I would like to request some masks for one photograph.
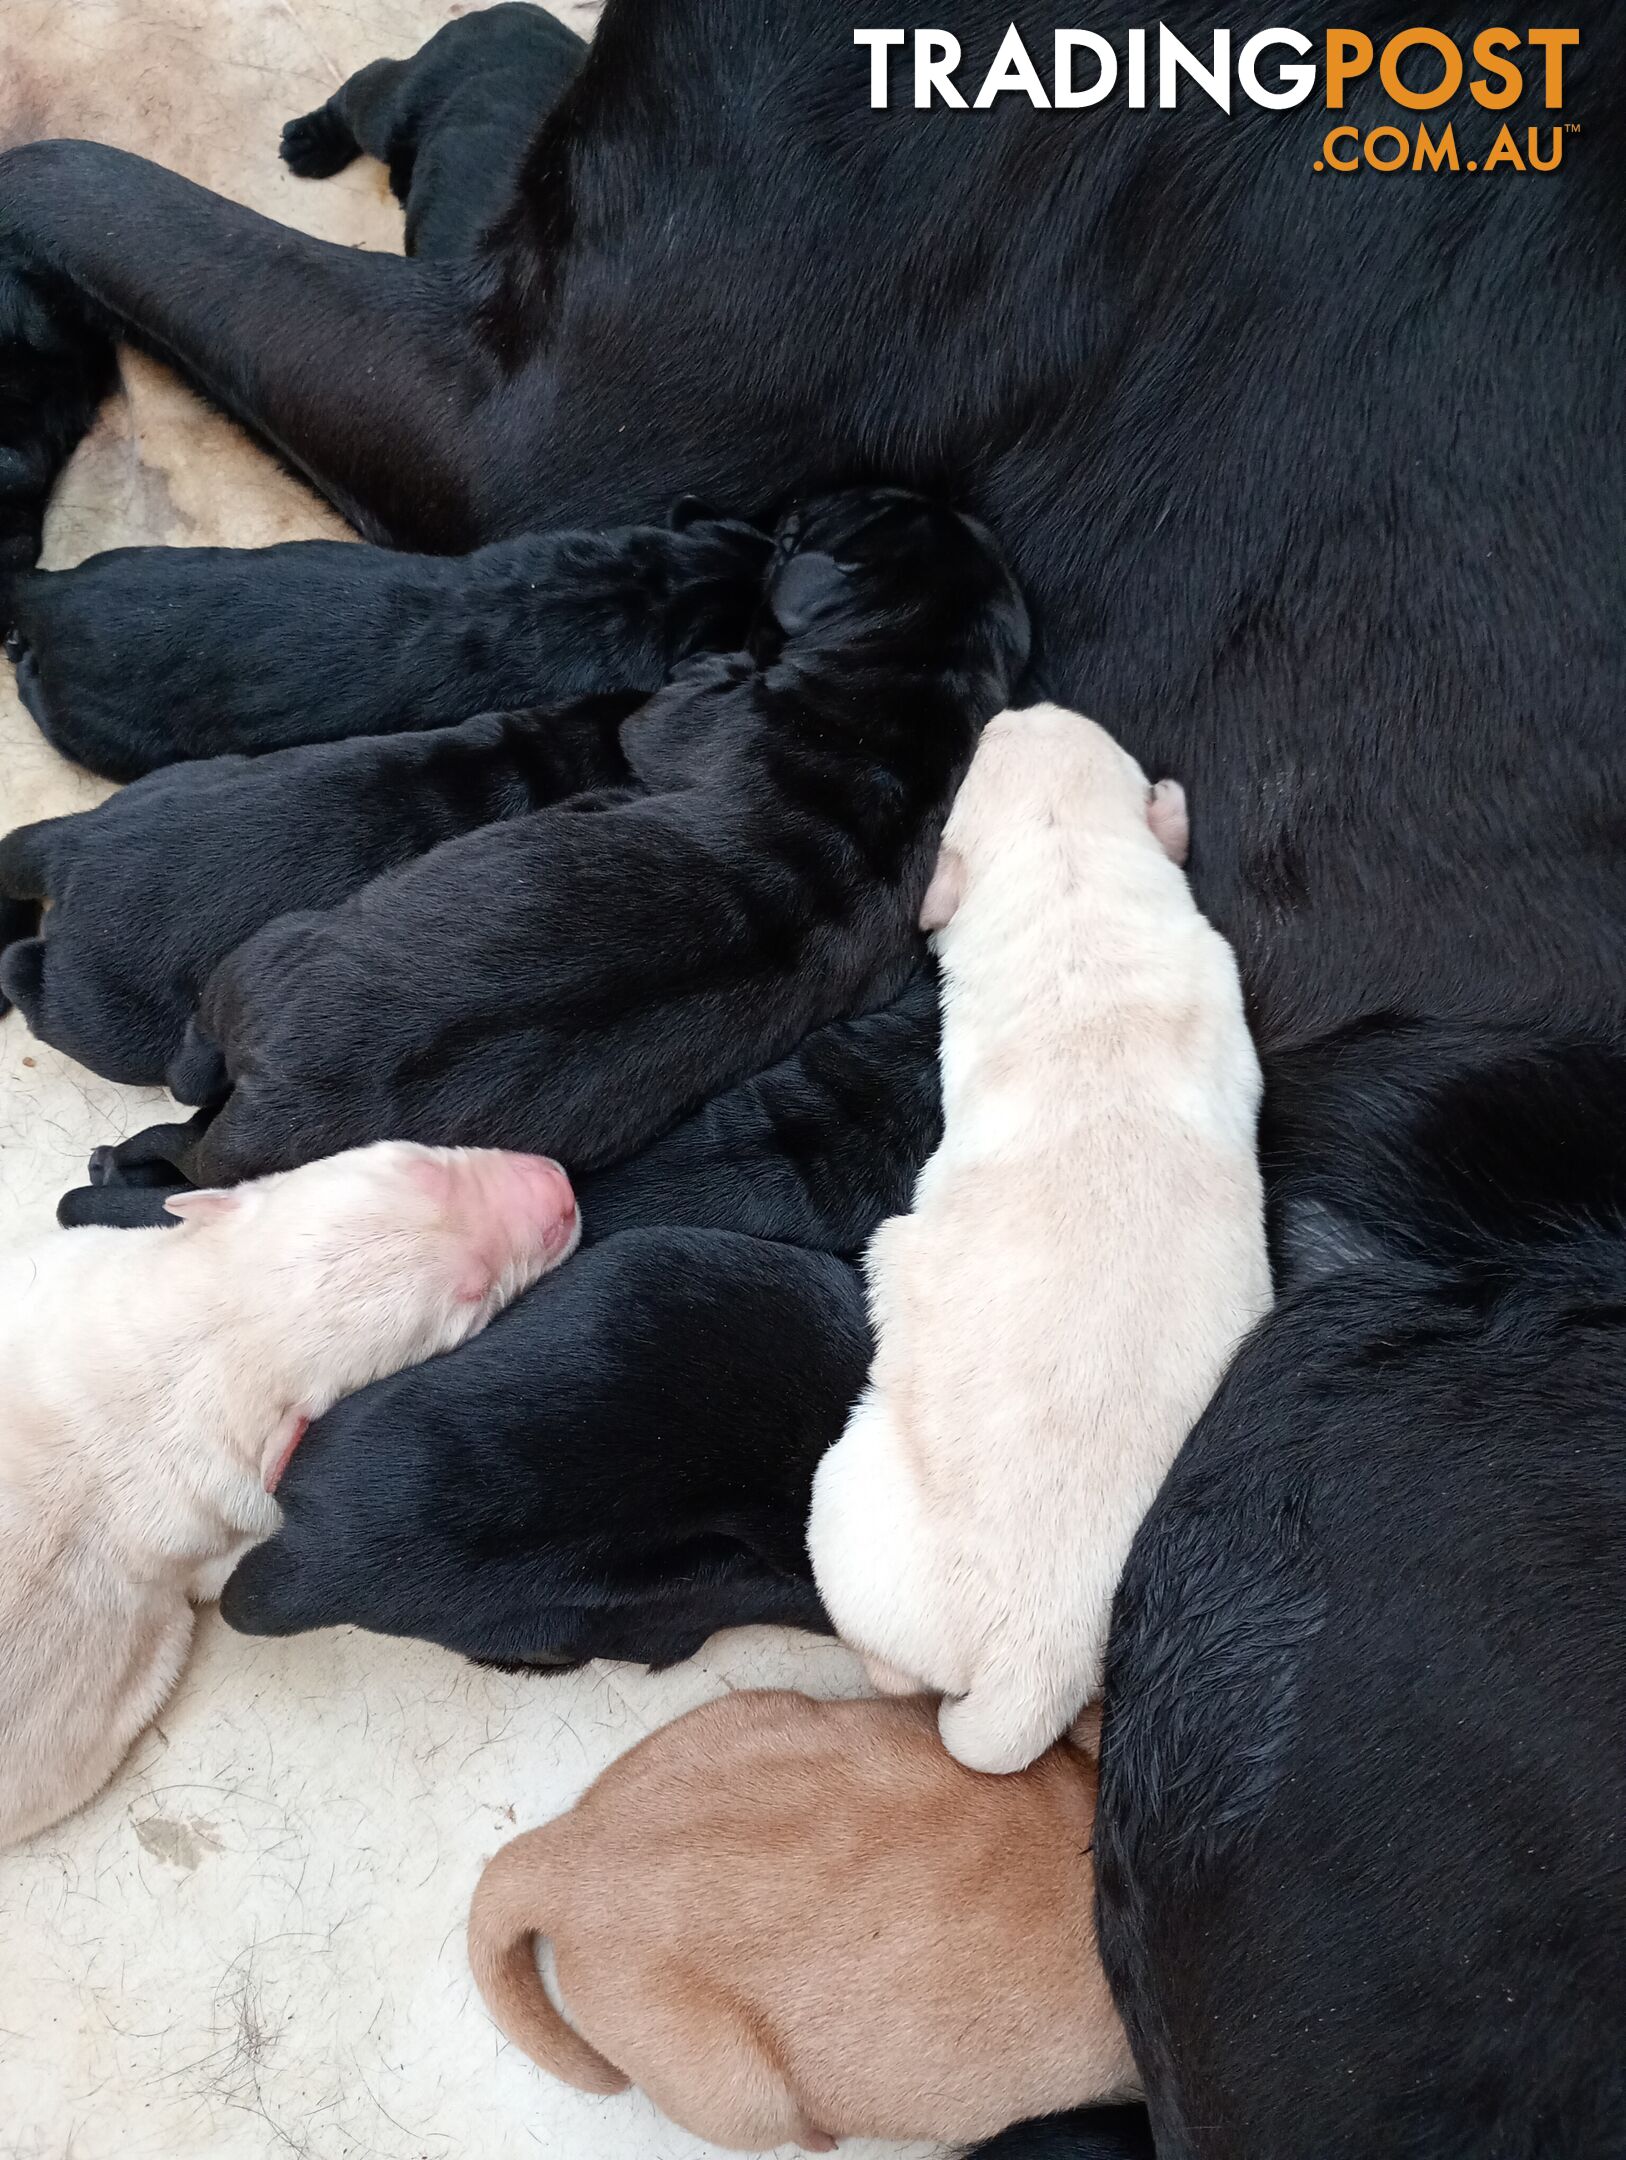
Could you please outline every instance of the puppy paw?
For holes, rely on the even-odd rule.
[[[327,179],[346,169],[360,153],[358,144],[346,123],[327,104],[287,122],[282,129],[279,148],[281,159],[295,176],[310,179]]]
[[[1165,779],[1155,784],[1149,797],[1147,815],[1150,828],[1173,863],[1184,867],[1189,853],[1190,827],[1186,795],[1183,787],[1177,780]]]

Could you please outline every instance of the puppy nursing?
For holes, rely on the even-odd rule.
[[[797,1694],[744,1692],[701,1707],[632,1748],[562,1817],[509,1843],[485,1869],[470,1913],[469,1958],[488,2007],[507,2035],[545,2068],[586,2090],[613,2094],[635,2081],[673,2121],[728,2148],[766,2149],[789,2141],[827,2152],[841,2136],[979,2138],[1018,2120],[1138,2090],[1133,2063],[1096,1954],[1089,1854],[1095,1802],[1094,1761],[1063,1745],[1015,1779],[996,1782],[968,1774],[943,1752],[924,1703],[816,1702]],[[532,1953],[535,1936],[551,1937],[568,2026],[545,1994]]]
[[[214,1599],[239,1556],[278,1525],[273,1489],[306,1424],[348,1391],[461,1343],[577,1242],[576,1204],[563,1172],[543,1159],[382,1144],[230,1192],[177,1195],[178,1232],[89,1230],[57,1235],[0,1263],[0,1845],[24,1838],[72,1811],[99,1791],[175,1685],[191,1639],[194,1603]]]
[[[1137,1525],[1240,1340],[1271,1300],[1254,1132],[1261,1084],[1231,949],[1200,915],[1170,850],[1185,852],[1179,792],[1151,791],[1141,770],[1097,725],[1050,705],[993,720],[952,810],[923,920],[937,935],[943,990],[944,1141],[921,1173],[912,1214],[883,1224],[866,1257],[878,1351],[867,1391],[815,1478],[808,1542],[819,1590],[837,1630],[865,1654],[878,1686],[941,1690],[944,1742],[969,1767],[1009,1773],[1034,1760],[1099,1690],[1113,1592]]]

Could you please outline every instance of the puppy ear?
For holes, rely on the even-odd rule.
[[[1165,778],[1154,785],[1148,801],[1147,815],[1150,828],[1172,862],[1183,867],[1188,859],[1190,840],[1190,822],[1184,787],[1177,781]]]
[[[181,1190],[166,1196],[162,1204],[167,1213],[184,1220],[205,1220],[220,1219],[241,1209],[245,1203],[241,1189],[214,1189]]]
[[[924,899],[919,920],[919,929],[928,934],[944,929],[957,912],[964,894],[965,870],[963,858],[952,847],[944,846],[940,851],[936,866]]]
[[[1086,1706],[1074,1721],[1065,1738],[1069,1744],[1098,1764],[1101,1745],[1103,1706],[1099,1701]]]
[[[768,594],[768,608],[788,638],[804,636],[817,624],[840,612],[850,599],[849,574],[831,555],[813,549],[790,556],[771,578]]]
[[[290,1460],[312,1421],[307,1413],[291,1409],[281,1421],[275,1434],[267,1445],[262,1458],[262,1485],[268,1496],[275,1493]]]
[[[424,1194],[437,1203],[444,1204],[450,1200],[454,1189],[454,1175],[451,1164],[442,1154],[422,1154],[408,1157],[405,1165],[408,1177]]]

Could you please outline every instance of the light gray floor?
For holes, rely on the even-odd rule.
[[[538,2152],[647,2160],[709,2151],[658,2118],[639,2095],[597,2100],[553,2083],[498,2041],[470,1987],[461,1944],[467,1901],[480,1865],[508,1833],[556,1813],[618,1752],[683,1709],[732,1685],[795,1684],[823,1693],[859,1692],[856,1666],[837,1648],[758,1630],[718,1639],[707,1659],[659,1679],[622,1666],[529,1681],[480,1672],[435,1650],[342,1632],[271,1644],[236,1638],[208,1614],[184,1685],[104,1796],[73,1820],[0,1860],[0,2153],[27,2160],[521,2160]],[[42,134],[85,134],[138,150],[287,222],[357,245],[398,247],[399,218],[371,164],[319,186],[291,180],[275,157],[278,127],[379,53],[407,53],[458,8],[420,0],[5,0],[0,7],[0,144]],[[339,530],[305,493],[156,368],[132,359],[121,396],[76,459],[51,520],[47,561],[58,566],[119,543],[254,544]],[[90,1146],[148,1123],[163,1097],[102,1083],[31,1040],[16,1015],[0,1023],[0,1245],[49,1234],[56,1195],[80,1178]],[[0,827],[92,803],[106,790],[45,749],[0,672]],[[559,8],[589,29],[595,6]]]

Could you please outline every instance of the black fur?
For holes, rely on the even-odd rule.
[[[240,1564],[221,1600],[226,1619],[247,1633],[280,1634],[344,1623],[427,1639],[486,1662],[563,1666],[601,1655],[663,1665],[693,1654],[718,1627],[768,1621],[826,1631],[802,1539],[814,1469],[863,1385],[870,1352],[861,1283],[843,1261],[725,1234],[650,1229],[613,1237],[540,1283],[463,1350],[362,1390],[312,1424],[278,1488],[284,1527]]]
[[[541,7],[502,0],[498,4],[446,24],[409,60],[377,60],[351,77],[324,105],[284,126],[280,153],[292,172],[311,179],[330,178],[364,152],[387,165],[391,189],[405,210],[405,244],[408,255],[457,257],[469,254],[510,201],[540,116],[559,100],[579,70],[587,49],[585,41]]]
[[[908,1209],[918,1172],[941,1136],[937,991],[933,973],[921,971],[888,1007],[816,1029],[790,1057],[713,1098],[628,1161],[577,1180],[585,1244],[650,1223],[715,1229],[857,1257],[883,1219]],[[202,1112],[192,1123],[156,1126],[92,1156],[93,1183],[64,1195],[57,1212],[61,1225],[168,1226],[163,1197],[185,1186],[175,1162],[188,1155],[210,1118]]]
[[[114,382],[116,373],[112,342],[64,284],[30,267],[7,241],[0,218],[0,633],[6,633],[8,658],[19,657],[11,635],[15,581],[38,560],[46,504],[55,479]]]
[[[1020,2125],[975,2148],[969,2160],[1156,2160],[1144,2108],[1123,2106],[1081,2110]]]
[[[1108,1716],[1096,1841],[1102,1951],[1147,2084],[1159,2160],[1615,2160],[1626,2115],[1626,1847],[1620,1834],[1621,1738],[1626,1725],[1626,1247],[1617,1225],[1440,1269],[1388,1258],[1326,1278],[1290,1298],[1243,1353],[1177,1464],[1137,1539],[1118,1594],[1107,1681]]]
[[[1389,1022],[1357,1028],[1280,1064],[1264,1122],[1279,1254],[1294,1291],[1244,1352],[1182,1454],[1134,1548],[1115,1609],[1097,1846],[1103,1947],[1152,2100],[1160,2160],[1361,2160],[1373,2152],[1427,2160],[1610,2160],[1626,2113],[1626,2061],[1601,2041],[1626,2007],[1626,1853],[1619,1848],[1619,1736],[1626,1710],[1626,1148],[1620,1121],[1626,1054],[1605,1044],[1515,1030],[1436,1030]]]
[[[659,695],[622,737],[634,774],[672,789],[589,815],[550,811],[450,842],[327,914],[285,915],[236,951],[206,984],[196,1026],[170,1070],[171,1090],[192,1103],[230,1096],[181,1167],[196,1183],[231,1183],[383,1136],[541,1149],[583,1172],[623,1158],[721,1087],[788,1053],[815,1024],[896,996],[921,952],[916,923],[946,810],[983,722],[1003,703],[1026,658],[1026,611],[986,534],[958,514],[894,490],[834,496],[788,522],[768,602],[779,624],[764,665],[741,656]]]
[[[902,60],[893,111],[874,114],[842,0],[610,0],[583,71],[538,131],[508,211],[469,263],[394,262],[321,246],[99,145],[34,144],[0,157],[0,216],[12,238],[274,441],[371,538],[453,550],[532,530],[650,517],[681,487],[751,511],[809,487],[882,477],[955,491],[1000,537],[1034,606],[1042,684],[1107,722],[1148,768],[1182,778],[1200,809],[1192,872],[1199,900],[1238,947],[1265,1063],[1278,1188],[1333,1174],[1351,1107],[1330,1083],[1340,1045],[1359,1042],[1374,1105],[1438,1035],[1498,1065],[1509,1026],[1534,1042],[1626,1046],[1625,432],[1626,198],[1622,191],[1626,15],[1614,0],[1576,0],[1565,113],[1545,110],[1537,67],[1509,112],[1453,107],[1465,158],[1483,159],[1493,131],[1581,124],[1551,174],[1316,174],[1326,108],[1034,111],[1014,97],[981,114],[912,110]],[[1482,1545],[1502,1527],[1516,1614],[1589,1596],[1603,1536],[1566,1518],[1560,1553],[1524,1501],[1542,1482],[1608,1459],[1596,1372],[1626,1338],[1626,1301],[1590,1303],[1581,1363],[1554,1354],[1500,1387],[1504,1340],[1456,1336],[1389,1387],[1384,1342],[1438,1295],[1436,1258],[1352,1315],[1346,1267],[1371,1230],[1427,1243],[1435,1183],[1401,1180],[1360,1200],[1357,1236],[1310,1216],[1314,1274],[1235,1438],[1257,1472],[1212,1483],[1203,1535],[1251,1567],[1233,1592],[1187,1577],[1184,1540],[1148,1537],[1108,1732],[1102,1920],[1160,2118],[1204,2156],[1525,2153],[1546,2072],[1562,2160],[1613,2149],[1578,2110],[1619,2068],[1619,2008],[1580,1993],[1597,1972],[1566,1866],[1619,1777],[1596,1753],[1612,1680],[1535,1629],[1484,1612]],[[1280,1487],[1301,1431],[1338,1438],[1294,1380],[1325,1334],[1356,1470],[1371,1433],[1373,1488],[1338,1461],[1330,1529],[1300,1529]],[[1363,1759],[1386,1766],[1407,1819],[1356,1880],[1271,1862],[1317,1843]],[[1279,1719],[1330,1781],[1275,1781],[1260,1846],[1210,1835],[1223,1778],[1271,1747]],[[1370,1666],[1278,1704],[1273,1660],[1325,1656],[1344,1619],[1302,1646],[1322,1551]],[[1479,1718],[1503,1705],[1535,1838],[1521,1900],[1507,1905],[1506,1849],[1470,1870],[1509,1819],[1508,1757],[1479,1744]],[[1013,14],[1043,55],[1054,11],[946,0],[932,21],[961,40],[975,82]],[[1468,1526],[1461,1571],[1482,1657],[1471,1700],[1452,1646],[1431,1700],[1427,1666],[1457,1574],[1442,1521]],[[1407,1986],[1438,1941],[1480,1950],[1514,2005],[1461,1969],[1419,2001],[1371,1970],[1389,1923]],[[1525,1232],[1511,1314],[1555,1324],[1571,1248]],[[1185,1684],[1206,1659],[1248,1647],[1254,1577],[1271,1603],[1261,1659],[1213,1706]],[[1533,1078],[1539,1046],[1514,1071],[1555,1124],[1568,1194],[1592,1130]],[[1345,1913],[1373,2016],[1343,2055],[1351,1990],[1322,1937]],[[1387,0],[1351,0],[1339,20],[1381,39],[1411,20]],[[1151,18],[1137,0],[1101,0],[1090,23],[1114,38]],[[1469,49],[1486,12],[1449,0],[1428,20]],[[1201,48],[1216,11],[1173,0],[1157,14]],[[1500,2130],[1484,2113],[1508,2068],[1536,2073]],[[1396,118],[1371,77],[1352,92],[1349,119],[1366,128]],[[1480,1157],[1469,1215],[1494,1215],[1503,1165]],[[1286,0],[1267,19],[1321,36],[1327,10]],[[1565,1848],[1551,1797],[1590,1771]],[[1231,2076],[1220,2053],[1242,2002],[1258,2007]],[[1413,1843],[1409,1810],[1427,1789],[1439,1826]],[[1582,1946],[1569,1978],[1549,1975],[1550,1942]],[[1357,1528],[1384,1557],[1376,1583],[1356,1565]],[[1392,1611],[1399,1650],[1368,1635]]]
[[[296,748],[257,758],[221,757],[159,770],[93,810],[21,828],[0,841],[0,894],[15,896],[16,910],[0,922],[0,985],[40,1038],[112,1081],[161,1085],[169,1074],[204,981],[240,943],[285,911],[329,907],[452,836],[526,814],[586,789],[626,785],[631,776],[619,744],[619,724],[639,701],[605,699],[566,712],[490,713],[454,727]],[[50,901],[37,936],[28,904]]]
[[[329,542],[291,543],[259,550],[119,549],[95,557],[73,570],[20,577],[13,590],[18,692],[49,740],[79,764],[124,781],[174,761],[457,723],[478,713],[657,688],[688,654],[742,644],[759,598],[768,541],[744,522],[690,516],[684,508],[668,523],[503,543],[451,560]]]
[[[1311,1280],[1384,1255],[1441,1265],[1472,1264],[1489,1248],[1565,1246],[1583,1223],[1617,1233],[1626,1217],[1626,1046],[1597,1031],[1573,1036],[1510,1026],[1467,1028],[1377,1018],[1343,1030],[1275,1063],[1261,1133],[1279,1269],[1285,1281]]]
[[[714,1098],[629,1160],[581,1180],[584,1237],[599,1238],[649,1221],[731,1231],[857,1258],[883,1219],[909,1210],[918,1172],[941,1138],[942,1119],[937,1057],[939,1022],[935,973],[922,970],[885,1008],[815,1029],[789,1058]]]

